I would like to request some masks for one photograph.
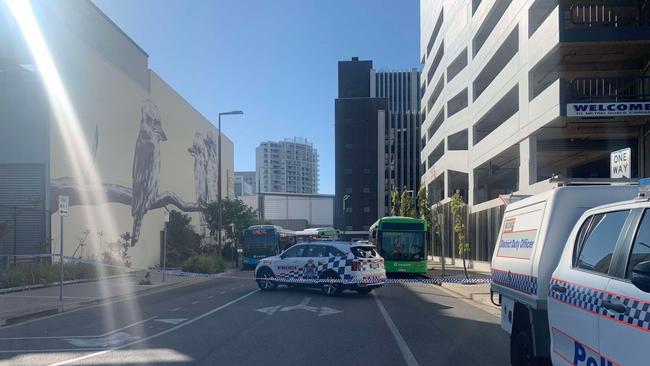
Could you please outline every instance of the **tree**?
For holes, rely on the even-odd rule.
[[[452,197],[451,202],[451,209],[454,220],[454,224],[453,228],[457,240],[458,254],[462,257],[463,261],[464,272],[466,279],[469,279],[467,272],[466,258],[470,251],[470,245],[466,241],[464,219],[465,221],[464,213],[465,201],[457,190]]]
[[[397,216],[399,215],[400,203],[400,198],[399,191],[396,189],[391,192],[391,216]]]
[[[414,204],[413,200],[412,191],[407,190],[406,187],[404,187],[401,194],[400,201],[400,215],[406,217],[417,217],[417,215]]]
[[[180,267],[183,262],[194,254],[200,254],[202,250],[201,243],[201,236],[195,232],[191,222],[191,216],[172,209],[169,216],[169,222],[167,228],[167,265],[171,267]]]
[[[135,244],[134,242],[132,245],[132,236],[128,231],[120,235],[119,244],[119,257],[122,263],[125,267],[130,268],[132,264],[129,259],[132,257],[128,253],[129,248]]]
[[[253,209],[242,201],[238,199],[226,198],[222,200],[222,231],[227,239],[231,241],[236,245],[242,242],[243,238],[243,230],[257,223],[258,219],[257,211]],[[210,231],[210,235],[215,238],[219,229],[219,214],[217,202],[210,202],[204,209],[204,215]],[[216,248],[218,255],[222,254],[223,247]],[[234,224],[234,231],[230,226]]]
[[[431,207],[430,206],[428,195],[426,188],[423,184],[418,191],[417,195],[417,199],[419,212],[419,217],[426,222],[429,227],[432,227]]]

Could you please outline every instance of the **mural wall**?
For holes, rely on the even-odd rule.
[[[99,179],[80,185],[75,177],[74,163],[70,158],[68,145],[51,114],[50,119],[50,207],[56,208],[58,195],[68,195],[70,199],[70,216],[64,219],[64,254],[79,255],[79,246],[83,244],[84,256],[99,258],[126,232],[131,233],[133,246],[128,252],[135,267],[158,265],[160,256],[160,237],[166,210],[176,209],[190,213],[196,232],[203,231],[199,205],[217,198],[218,160],[217,142],[218,130],[147,66],[145,53],[111,24],[111,45],[122,53],[107,52],[101,48],[106,42],[88,35],[80,36],[79,32],[92,33],[74,26],[65,27],[55,24],[56,29],[46,35],[56,62],[80,123],[82,135],[92,155],[93,167]],[[233,171],[233,143],[222,134],[222,195],[232,190],[234,183],[227,175]],[[59,246],[59,216],[55,213],[52,217],[53,249]],[[104,28],[98,38],[107,36]]]

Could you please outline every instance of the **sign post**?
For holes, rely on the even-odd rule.
[[[631,147],[611,152],[610,159],[610,178],[631,178]]]
[[[58,210],[60,218],[60,272],[59,301],[63,302],[63,290],[64,272],[63,265],[64,261],[63,254],[63,243],[64,239],[63,225],[64,217],[68,216],[69,210],[69,196],[58,196],[58,204],[59,208]]]

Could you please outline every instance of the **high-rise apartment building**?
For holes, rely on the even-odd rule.
[[[248,195],[253,195],[257,193],[257,186],[256,171],[243,171],[241,172],[235,172],[235,193],[236,197]]]
[[[367,231],[372,223],[390,212],[390,191],[394,189],[405,189],[417,192],[420,174],[420,131],[421,119],[419,103],[420,97],[419,80],[420,74],[417,69],[406,71],[378,71],[373,68],[372,61],[354,58],[350,61],[339,61],[338,66],[339,97],[335,101],[336,210],[336,226],[348,232],[360,234]]]
[[[422,113],[426,115],[420,136],[426,142],[420,158],[427,164],[423,176],[433,203],[442,202],[445,219],[439,243],[444,243],[447,256],[454,254],[448,203],[454,192],[459,191],[468,203],[468,233],[472,260],[488,261],[492,254],[504,210],[504,196],[513,193],[524,195],[542,192],[558,185],[558,179],[606,179],[610,177],[610,152],[631,147],[632,161],[631,177],[647,176],[650,169],[648,133],[649,123],[650,9],[645,1],[617,1],[589,2],[574,0],[422,0],[420,19],[421,26],[420,53],[424,68],[422,81]],[[434,254],[441,255],[442,245],[434,245]]]
[[[311,194],[318,193],[319,176],[318,171],[319,163],[317,150],[305,138],[294,138],[276,142],[271,141],[263,142],[256,148],[256,171],[259,182],[259,188],[261,192],[307,193]]]

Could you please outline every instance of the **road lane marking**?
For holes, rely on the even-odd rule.
[[[63,349],[44,349],[28,350],[22,349],[4,350],[0,350],[0,354],[13,353],[40,353],[63,352],[71,352],[78,353],[92,351],[98,351],[105,350],[105,348],[67,348]]]
[[[158,316],[154,316],[149,318],[136,322],[114,330],[107,332],[103,334],[95,335],[66,336],[46,336],[24,337],[12,337],[0,338],[0,341],[19,340],[38,340],[61,339],[68,339],[73,338],[77,339],[84,338],[99,338],[106,337],[137,325],[139,325],[154,319]]]
[[[177,307],[173,309],[170,311],[174,312],[178,311],[182,309],[182,307]]]
[[[197,301],[195,301],[191,302],[191,305],[195,305],[199,303],[198,299]]]
[[[343,311],[331,308],[324,306],[310,306],[308,305],[312,298],[310,297],[306,297],[297,305],[290,306],[286,306],[278,305],[274,306],[255,309],[255,311],[262,312],[272,316],[276,311],[285,312],[296,310],[303,310],[318,314],[319,317],[330,315],[338,313],[342,313]]]
[[[398,346],[407,365],[412,366],[419,366],[419,365],[408,345],[404,339],[390,316],[378,296],[374,295],[375,300],[380,311],[392,334]]]
[[[210,299],[214,298],[214,295],[212,295],[207,298]]]
[[[154,339],[184,327],[213,314],[248,297],[260,291],[258,288],[221,306],[220,306],[178,325],[150,336],[125,344],[121,346],[97,352],[52,364],[49,366],[60,366],[84,360],[109,353],[113,351],[123,349],[127,347]]]
[[[176,325],[181,323],[187,320],[187,318],[175,318],[171,319],[156,319],[155,321],[169,324]]]
[[[221,291],[220,294],[225,294],[226,292],[225,291]]]

